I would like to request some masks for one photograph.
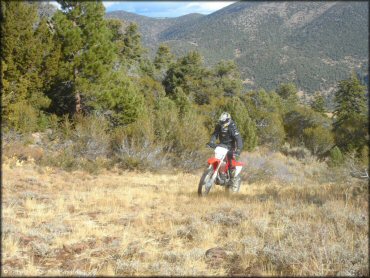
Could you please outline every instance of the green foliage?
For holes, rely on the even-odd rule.
[[[324,116],[320,113],[314,111],[308,107],[298,106],[292,110],[284,115],[284,126],[287,136],[288,141],[293,145],[299,145],[304,142],[304,130],[308,128],[312,128],[320,126],[326,129],[330,129],[331,124],[330,119]]]
[[[303,136],[305,145],[314,155],[319,156],[324,154],[330,150],[333,147],[334,143],[334,138],[332,132],[326,128],[325,128],[321,126],[318,126],[314,127],[310,127],[303,130]]]
[[[49,106],[50,100],[45,96],[44,92],[48,87],[55,72],[55,67],[52,56],[57,56],[54,47],[51,33],[46,23],[46,19],[39,19],[35,4],[22,2],[2,2],[1,5],[3,12],[3,21],[1,27],[2,35],[2,50],[1,54],[3,89],[2,92],[2,112],[7,123],[10,127],[22,130],[36,130],[37,126],[35,117],[40,114]],[[26,127],[23,122],[30,116],[31,127]],[[25,108],[25,115],[21,115],[21,109]]]
[[[296,87],[293,83],[290,83],[286,84],[281,84],[276,91],[276,92],[282,99],[286,110],[288,111],[292,109],[298,102],[297,88]]]
[[[110,114],[111,120],[114,125],[124,125],[132,123],[136,121],[142,111],[143,111],[145,102],[143,96],[139,91],[137,87],[130,79],[125,76],[114,74],[113,77],[114,77],[112,82],[106,84],[101,88],[100,93],[98,97],[98,102],[94,103],[95,110],[100,110]]]
[[[52,89],[50,91],[50,96],[57,107],[59,107],[58,114],[72,113],[89,110],[91,106],[95,105],[98,93],[97,86],[101,88],[103,80],[108,81],[106,76],[110,75],[115,57],[115,45],[112,41],[112,34],[108,27],[104,18],[105,10],[102,2],[87,2],[61,1],[62,10],[55,13],[54,20],[56,35],[61,46],[61,59],[57,78]]]
[[[321,113],[325,113],[326,111],[326,103],[324,98],[321,94],[317,93],[316,93],[313,100],[311,104],[311,108],[315,111]]]
[[[145,100],[146,106],[151,109],[154,108],[155,105],[158,99],[163,97],[165,96],[165,92],[163,87],[161,83],[155,80],[152,77],[145,75],[141,77],[134,81],[138,87]]]
[[[181,88],[182,87],[176,87],[174,91],[174,100],[176,104],[179,109],[179,115],[182,117],[191,112],[192,106],[191,102],[188,97],[183,91]]]
[[[138,31],[138,25],[134,23],[130,23],[128,27],[126,29],[123,40],[123,45],[121,51],[121,52],[128,62],[132,61],[136,61],[141,57],[144,52],[144,50],[141,45],[141,36]]]
[[[228,100],[225,106],[220,109],[222,110],[229,111],[232,118],[235,122],[240,132],[244,142],[244,149],[250,151],[255,148],[257,144],[257,140],[256,127],[254,121],[250,117],[248,111],[242,101],[237,97],[233,97]]]
[[[333,167],[341,165],[344,161],[344,157],[340,149],[336,146],[331,150],[330,151],[330,156],[329,165]]]
[[[203,66],[203,59],[198,52],[193,51],[188,53],[187,55],[183,57],[178,59],[176,63],[170,65],[169,69],[163,81],[166,92],[169,96],[173,96],[177,87],[180,87],[187,96],[196,103],[200,105],[209,103],[211,94],[209,80],[211,76],[211,72]]]
[[[239,96],[242,90],[242,84],[239,71],[235,62],[231,60],[227,61],[222,60],[214,66],[214,73],[216,80],[216,87],[222,92],[224,96],[230,97],[235,96]]]
[[[337,145],[345,152],[354,150],[359,151],[364,146],[368,144],[369,137],[368,130],[368,101],[366,97],[366,92],[365,87],[361,85],[357,77],[353,74],[350,78],[339,82],[339,87],[335,94],[335,99],[336,105],[334,115],[335,120],[334,125],[335,140]]]
[[[104,6],[99,2],[61,1],[62,10],[55,12],[51,21],[43,17],[39,18],[34,4],[26,2],[1,2],[4,13],[2,61],[3,95],[3,115],[7,128],[23,133],[52,129],[53,137],[58,136],[68,143],[53,163],[67,169],[83,168],[93,172],[95,166],[105,165],[108,156],[123,167],[134,168],[161,167],[165,165],[180,166],[186,169],[197,167],[204,161],[204,146],[221,111],[229,111],[243,138],[245,150],[252,151],[257,145],[263,145],[275,150],[280,149],[286,140],[294,146],[287,153],[306,158],[309,152],[321,157],[325,156],[334,144],[331,119],[325,116],[325,103],[321,95],[317,95],[310,107],[298,103],[297,88],[291,83],[280,85],[275,92],[267,92],[263,90],[244,92],[238,66],[231,60],[220,60],[211,67],[206,67],[199,52],[191,50],[175,60],[168,45],[160,45],[153,61],[146,55],[147,51],[142,47],[138,26],[104,18]],[[339,83],[339,88],[335,96],[336,108],[334,115],[335,144],[345,152],[356,150],[359,159],[365,165],[368,161],[367,104],[364,88],[354,76]],[[335,147],[331,152],[333,165],[340,161]],[[271,59],[273,66],[277,59]]]
[[[245,104],[250,116],[256,124],[256,128],[258,139],[258,144],[268,146],[273,149],[278,149],[283,143],[285,139],[285,134],[283,122],[282,106],[282,102],[281,97],[274,92],[267,93],[264,89],[259,91],[251,91],[243,95],[242,99]]]
[[[166,44],[161,44],[158,48],[156,55],[154,59],[154,65],[157,70],[166,69],[167,69],[170,64],[174,62],[174,55],[172,54],[170,49],[168,45]]]
[[[8,110],[7,120],[9,125],[19,132],[26,133],[36,131],[38,127],[37,122],[38,124],[38,113],[36,109],[35,109],[25,101],[21,101],[16,103],[9,105]]]
[[[369,166],[369,147],[370,146],[366,145],[361,149],[360,156],[360,161],[362,165],[368,168]]]
[[[155,127],[155,131],[156,137],[158,142],[166,145],[167,150],[171,150],[174,144],[177,137],[176,133],[179,126],[178,114],[179,112],[174,101],[173,101],[167,97],[159,99],[156,105],[154,124],[156,128]]]
[[[209,140],[207,131],[203,124],[202,118],[193,111],[188,110],[181,116],[179,120],[180,124],[176,129],[177,130],[175,147],[177,154],[181,155],[182,153],[191,152],[196,152],[202,149]]]

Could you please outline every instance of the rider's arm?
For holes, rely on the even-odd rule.
[[[219,135],[220,130],[220,126],[217,124],[213,133],[210,140],[210,143],[215,144],[216,141]]]
[[[236,142],[236,150],[240,152],[239,153],[242,151],[243,147],[243,141],[239,131],[238,130],[235,124],[232,124],[231,129],[231,134],[235,140]]]

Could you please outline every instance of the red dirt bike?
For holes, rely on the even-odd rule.
[[[213,146],[215,147],[215,156],[208,159],[209,166],[204,172],[200,180],[198,187],[198,196],[206,196],[209,192],[214,184],[224,186],[227,192],[238,192],[241,184],[241,180],[239,175],[242,169],[244,163],[238,162],[233,158],[231,162],[229,160],[227,155],[229,151],[228,146],[221,144]],[[230,162],[235,167],[235,172],[233,178],[230,170]]]

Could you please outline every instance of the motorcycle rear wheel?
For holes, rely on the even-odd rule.
[[[205,170],[200,180],[198,187],[198,196],[204,196],[208,195],[208,194],[210,190],[213,185],[213,184],[207,188],[206,186],[207,182],[211,179],[213,172],[213,168],[209,168]]]

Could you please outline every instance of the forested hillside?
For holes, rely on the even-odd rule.
[[[316,91],[332,91],[338,81],[347,77],[353,68],[364,82],[368,77],[368,3],[362,2],[238,2],[207,16],[198,16],[189,21],[185,21],[180,25],[173,24],[178,19],[156,19],[119,12],[106,13],[108,18],[118,18],[125,21],[137,22],[144,39],[144,46],[154,50],[161,43],[167,43],[175,54],[182,55],[191,50],[197,50],[204,56],[206,65],[214,65],[221,59],[232,59],[239,67],[244,84],[249,89],[263,88],[269,90],[274,89],[280,82],[294,82],[300,90],[312,95]]]
[[[204,58],[198,51],[190,51],[176,57],[168,45],[162,43],[152,59],[144,45],[137,25],[116,19],[106,18],[104,6],[99,2],[84,2],[62,1],[62,9],[54,12],[48,12],[49,6],[31,2],[2,2],[2,9],[2,113],[5,142],[10,142],[16,134],[26,136],[37,131],[48,131],[52,140],[49,147],[59,151],[44,157],[45,163],[52,163],[65,167],[81,167],[94,164],[102,158],[110,160],[103,165],[118,164],[126,168],[184,167],[188,169],[195,169],[203,164],[206,144],[221,112],[229,110],[243,137],[245,150],[252,150],[261,145],[274,150],[286,150],[287,144],[291,147],[305,148],[315,157],[336,161],[331,163],[341,163],[343,154],[354,154],[359,163],[366,165],[368,149],[367,112],[367,100],[366,89],[354,73],[349,72],[336,85],[333,110],[329,110],[324,95],[318,91],[309,102],[299,97],[298,90],[299,83],[278,83],[269,91],[263,89],[249,90],[244,87],[238,66],[225,52],[213,66],[207,66]],[[180,23],[193,22],[197,19],[209,23],[222,17],[226,20],[230,13],[245,13],[260,6],[249,2],[249,10],[240,2],[210,16],[189,15],[174,20],[173,28],[178,28]],[[317,14],[334,13],[339,5],[346,13],[354,10],[346,4],[330,4],[315,3],[317,10],[312,17]],[[324,30],[310,34],[308,23],[318,27],[317,22],[306,18],[306,23],[290,22],[298,28],[308,28],[301,40],[311,41]],[[254,58],[257,64],[269,61],[269,69],[273,69],[274,58],[266,56],[261,50]],[[233,23],[243,19],[246,25],[257,19],[265,23],[266,17],[235,17]],[[232,35],[223,24],[216,26],[210,24],[225,35],[220,40]],[[183,32],[191,34],[190,28],[167,35],[177,37]],[[360,43],[356,49],[358,58],[362,55],[363,50]],[[286,4],[286,13],[299,4]],[[281,4],[271,4],[276,13]],[[288,22],[280,25],[276,21],[275,28],[283,28]],[[228,46],[229,38],[217,46]],[[270,32],[256,34],[268,38]],[[279,80],[279,74],[275,73],[273,80]],[[343,48],[343,55],[347,55],[347,48]],[[323,78],[317,70],[317,76]],[[320,63],[314,65],[320,68]]]

